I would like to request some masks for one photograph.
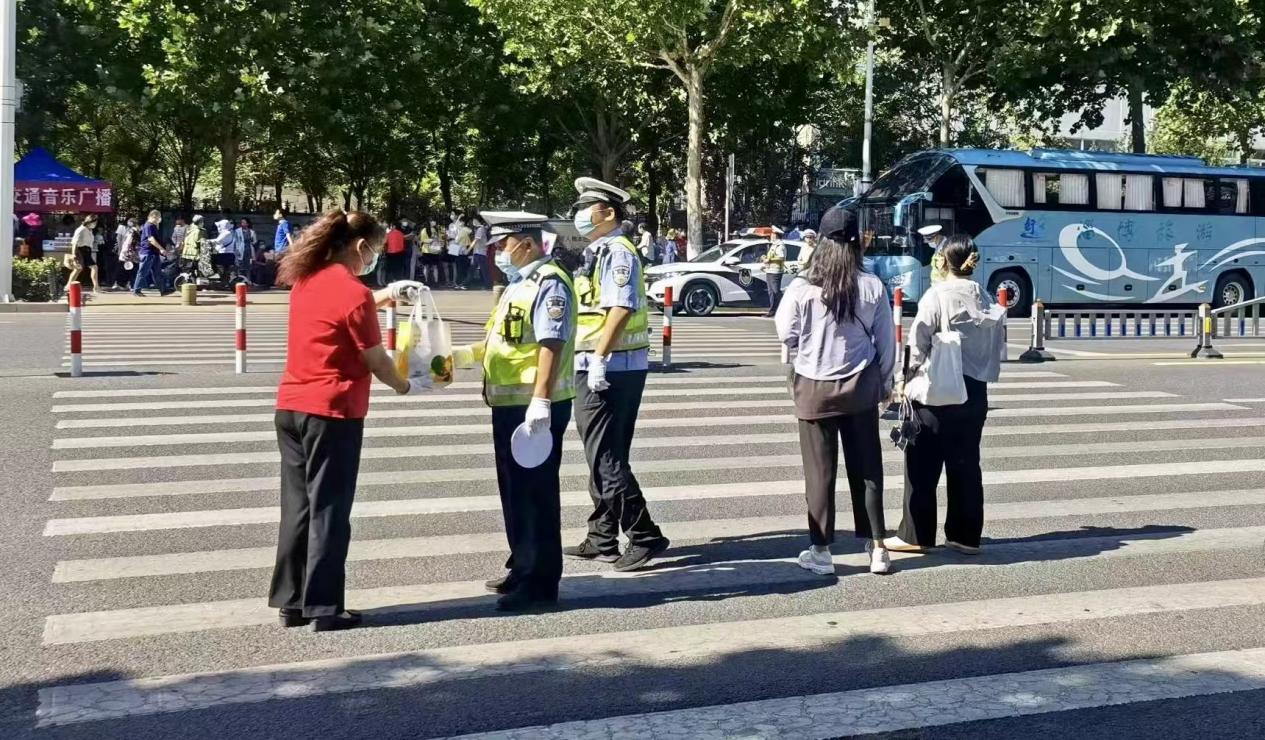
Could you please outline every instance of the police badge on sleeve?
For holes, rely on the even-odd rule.
[[[562,296],[547,296],[545,303],[546,313],[552,319],[556,321],[562,319],[566,311],[567,303],[566,298]]]
[[[621,288],[629,284],[631,277],[631,268],[627,266],[616,266],[612,268],[612,277],[615,284]]]

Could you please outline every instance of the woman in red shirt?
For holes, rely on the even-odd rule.
[[[355,490],[372,375],[402,395],[422,391],[422,381],[403,378],[382,346],[377,308],[392,299],[400,300],[421,285],[403,280],[373,294],[358,278],[373,272],[386,234],[369,214],[335,211],[321,217],[293,244],[279,270],[279,281],[291,286],[286,367],[278,388],[275,421],[281,456],[281,516],[276,563],[271,583],[269,605],[280,610],[280,622],[287,627],[311,624],[314,631],[344,629],[360,623],[359,614],[344,610],[345,564],[350,536],[350,516]]]

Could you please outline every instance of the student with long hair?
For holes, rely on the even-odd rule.
[[[889,550],[919,553],[936,546],[937,490],[942,469],[947,477],[947,511],[944,529],[947,547],[968,555],[979,554],[984,517],[984,506],[980,452],[982,432],[988,413],[987,383],[999,380],[1006,308],[994,303],[987,291],[971,278],[980,256],[969,236],[958,234],[949,238],[941,248],[946,272],[919,301],[917,314],[910,331],[910,374],[929,359],[934,335],[946,324],[961,337],[962,365],[967,398],[964,404],[949,406],[912,405],[922,428],[905,450],[904,515],[896,536],[886,539]]]
[[[359,615],[344,608],[345,565],[350,537],[350,514],[354,496],[372,375],[402,395],[423,391],[423,382],[402,377],[382,345],[377,309],[389,301],[413,298],[421,284],[403,280],[373,294],[358,278],[374,271],[385,239],[385,230],[370,216],[360,212],[333,211],[316,220],[290,247],[277,275],[282,283],[291,287],[286,366],[278,388],[275,421],[281,457],[281,514],[276,563],[270,588],[269,605],[280,610],[280,621],[287,628],[311,623],[314,631],[344,629],[360,623]]]
[[[835,207],[822,218],[821,241],[813,257],[812,269],[788,288],[775,319],[779,339],[788,347],[794,370],[791,381],[803,461],[811,547],[800,554],[798,565],[817,574],[835,574],[830,547],[834,540],[838,457],[841,442],[857,537],[866,540],[871,557],[870,572],[882,574],[890,571],[890,559],[884,546],[883,467],[879,433],[879,403],[890,394],[896,351],[892,316],[883,282],[864,271],[854,212]]]

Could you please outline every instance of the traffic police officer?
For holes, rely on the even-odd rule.
[[[510,553],[508,575],[487,583],[488,588],[502,595],[496,605],[500,611],[518,611],[556,602],[562,569],[559,470],[564,432],[569,424],[575,392],[574,359],[577,303],[571,276],[543,252],[542,228],[547,216],[517,212],[483,212],[482,217],[489,226],[488,246],[498,246],[497,267],[511,280],[486,327],[485,343],[472,351],[476,359],[482,353],[485,400],[492,409],[493,438],[498,484]],[[552,450],[544,464],[526,469],[516,462],[511,451],[511,436],[524,421],[532,434],[552,434]]]
[[[581,544],[563,549],[568,557],[614,563],[615,571],[635,571],[666,550],[670,543],[651,518],[642,492],[629,464],[630,451],[648,370],[649,328],[644,279],[640,259],[621,226],[629,193],[593,178],[578,178],[575,183],[579,197],[574,207],[574,225],[581,237],[588,239],[595,258],[593,273],[576,279],[579,314],[576,344],[577,424],[591,472],[589,488],[595,509],[589,520],[588,535]],[[622,528],[629,541],[622,555],[619,550],[619,533]]]
[[[937,223],[919,228],[918,233],[922,236],[927,244],[934,251],[931,258],[930,283],[935,284],[948,278],[948,269],[942,249],[947,240],[943,233],[943,227]]]
[[[770,300],[770,307],[765,317],[771,317],[775,316],[782,297],[782,282],[785,271],[786,254],[785,245],[781,242],[782,232],[776,227],[769,227],[770,245],[762,261],[764,268],[765,278]]]

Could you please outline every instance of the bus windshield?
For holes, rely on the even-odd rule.
[[[937,152],[924,152],[909,156],[897,163],[892,169],[881,175],[864,197],[864,203],[891,202],[912,194],[930,190],[933,183],[955,163],[949,155]]]

